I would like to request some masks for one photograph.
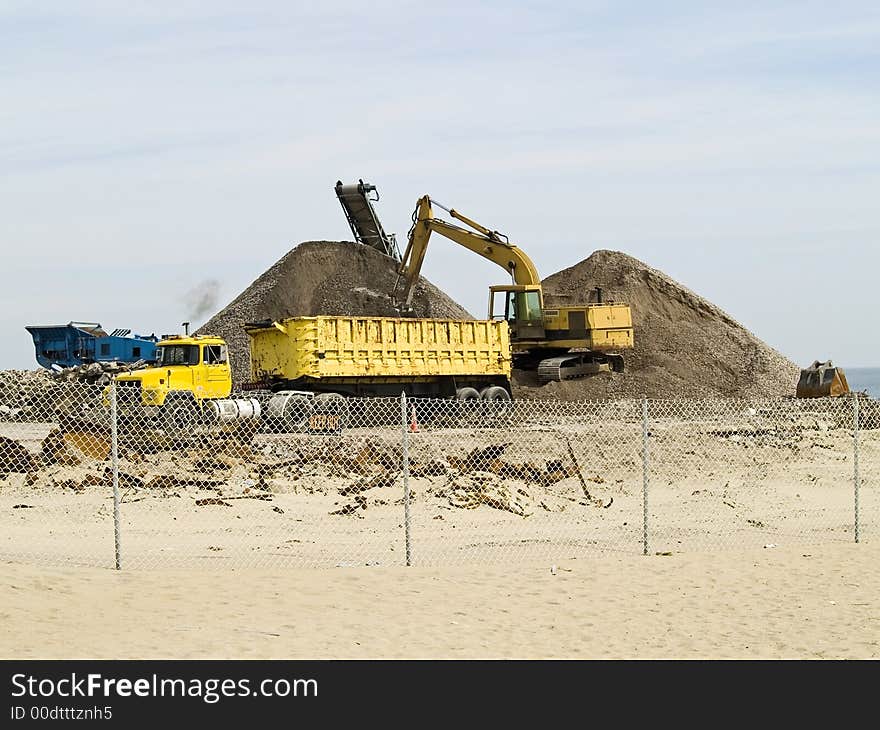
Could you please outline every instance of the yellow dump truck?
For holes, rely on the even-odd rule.
[[[117,376],[117,403],[121,422],[132,430],[159,429],[175,435],[221,426],[235,428],[245,423],[300,428],[314,416],[347,412],[343,405],[346,397],[416,396],[454,398],[461,400],[510,401],[511,349],[508,327],[505,321],[321,316],[252,323],[246,326],[251,346],[251,381],[246,385],[253,397],[231,398],[232,380],[226,341],[214,336],[177,335],[163,338],[157,345],[157,365]]]
[[[484,390],[484,397],[505,397],[496,391],[489,393],[488,388],[501,388],[509,396],[512,359],[507,322],[483,320],[470,320],[319,316],[290,318],[279,322],[250,323],[245,328],[250,338],[252,377],[255,385],[276,391],[291,388],[301,388],[318,393],[331,392],[352,396],[393,396],[404,391],[411,395],[471,399]]]
[[[348,412],[345,397],[392,397],[401,395],[492,401],[496,410],[510,400],[512,356],[508,325],[505,321],[319,316],[252,323],[245,326],[250,339],[252,381],[245,387],[274,393],[265,403],[265,421],[297,429],[311,419],[328,417],[332,422]]]

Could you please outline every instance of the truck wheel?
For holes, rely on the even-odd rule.
[[[458,425],[464,425],[473,422],[475,418],[479,419],[479,403],[481,399],[480,392],[476,388],[470,387],[464,387],[456,390],[456,402],[451,410],[455,413],[455,420]]]
[[[163,408],[163,427],[167,434],[173,438],[185,438],[191,435],[197,422],[197,405],[191,394],[179,394],[171,393],[166,398]]]
[[[498,386],[490,386],[490,387],[483,389],[480,394],[481,399],[485,401],[511,401],[511,397],[509,393],[505,388]]]
[[[484,404],[485,412],[488,417],[500,417],[509,414],[512,409],[512,405],[510,393],[504,388],[499,386],[491,386],[481,391],[481,400]]]
[[[314,409],[312,399],[305,395],[281,391],[271,397],[266,409],[266,419],[268,430],[282,433],[301,432],[307,429],[309,418]]]
[[[464,387],[456,390],[456,399],[460,401],[473,401],[480,400],[481,396],[480,391],[472,387]]]
[[[343,395],[333,392],[315,394],[314,401],[315,413],[338,416],[340,427],[346,427],[349,420],[349,405],[347,400]]]

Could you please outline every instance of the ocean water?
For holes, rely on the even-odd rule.
[[[851,391],[866,391],[872,398],[880,398],[880,367],[862,368],[852,368],[843,366],[843,370],[846,376]]]

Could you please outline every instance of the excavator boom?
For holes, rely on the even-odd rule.
[[[576,378],[602,371],[623,370],[623,358],[616,351],[633,347],[633,332],[630,306],[622,303],[601,301],[575,306],[544,309],[543,294],[539,273],[528,255],[499,232],[488,228],[425,195],[418,199],[406,249],[398,268],[398,275],[392,294],[393,303],[401,311],[412,312],[411,302],[432,233],[438,233],[503,268],[511,276],[512,284],[490,287],[489,318],[506,320],[510,328],[511,342],[517,367],[537,370],[539,382]],[[433,204],[445,211],[463,226],[434,217]],[[495,313],[495,295],[504,295],[503,312]]]
[[[410,231],[407,245],[398,270],[398,278],[393,298],[405,309],[410,308],[413,291],[418,280],[431,234],[436,232],[504,268],[511,276],[515,284],[540,287],[540,277],[534,264],[524,251],[503,239],[503,235],[496,231],[492,231],[452,209],[446,208],[426,195],[419,199],[413,217],[413,225]],[[469,230],[433,216],[432,202],[445,210],[454,218],[464,223],[474,230]],[[398,295],[397,289],[402,281],[402,289]]]

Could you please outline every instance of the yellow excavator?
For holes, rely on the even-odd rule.
[[[544,305],[541,281],[536,267],[523,250],[511,243],[505,235],[485,227],[426,195],[418,199],[406,249],[399,266],[392,298],[399,312],[406,314],[412,311],[411,300],[424,260],[431,234],[435,232],[497,264],[511,275],[512,284],[490,286],[489,319],[508,321],[515,368],[536,370],[541,383],[582,377],[602,371],[622,371],[624,366],[620,351],[633,347],[633,327],[630,307],[624,303],[601,301],[601,289],[596,303],[548,309]],[[467,228],[434,217],[433,206],[440,208]]]

